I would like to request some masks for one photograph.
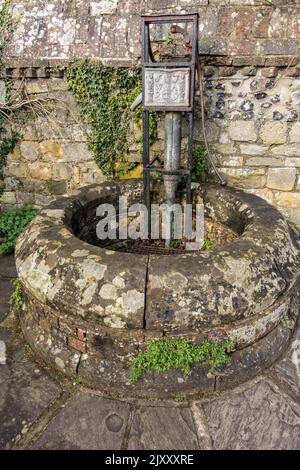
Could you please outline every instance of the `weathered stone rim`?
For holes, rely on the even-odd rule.
[[[21,326],[31,345],[43,355],[46,349],[49,362],[69,374],[74,374],[80,369],[85,382],[103,382],[107,389],[132,391],[128,386],[128,364],[149,337],[185,337],[192,341],[201,342],[205,339],[219,342],[228,339],[234,340],[237,348],[235,366],[221,381],[232,381],[227,376],[248,374],[250,369],[261,370],[264,364],[277,359],[276,352],[267,344],[280,334],[282,350],[288,342],[300,305],[296,284],[299,278],[300,254],[294,235],[282,215],[274,208],[260,198],[235,189],[209,186],[199,193],[204,199],[209,216],[233,227],[241,236],[231,243],[211,253],[193,253],[168,257],[167,266],[165,256],[146,256],[123,253],[121,257],[114,252],[88,244],[75,236],[76,230],[92,216],[99,201],[110,201],[119,194],[125,193],[136,199],[141,196],[142,181],[130,180],[116,183],[107,182],[82,189],[74,197],[61,199],[42,210],[19,239],[16,251],[17,270],[25,291],[25,312],[21,316]],[[156,377],[143,379],[139,394],[164,393],[162,389],[168,384]],[[194,391],[199,379],[206,383],[209,370],[204,366],[196,367],[192,382],[183,378],[187,392]],[[193,309],[205,295],[208,303],[204,304],[205,314],[195,317]],[[96,286],[93,301],[85,303],[84,293],[92,286]],[[243,303],[228,303],[234,290],[237,299],[243,298]],[[227,293],[227,297],[218,296],[218,288],[221,284]],[[259,360],[255,349],[258,344],[263,344]],[[178,304],[183,300],[194,307],[189,309]],[[283,321],[288,321],[289,326],[281,336]],[[222,311],[225,301],[230,307],[229,313]],[[55,357],[58,350],[65,358]],[[173,384],[176,390],[183,390],[178,384]],[[92,377],[99,372],[99,380]],[[98,304],[100,314],[95,314]],[[247,288],[245,297],[243,282]],[[244,263],[243,271],[237,272]],[[47,337],[50,345],[44,343]]]

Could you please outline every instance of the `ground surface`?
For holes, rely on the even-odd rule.
[[[6,343],[7,364],[0,366],[0,449],[165,449],[300,449],[300,377],[292,360],[292,349],[288,350],[278,363],[259,377],[241,386],[213,397],[190,402],[131,400],[124,400],[105,397],[97,392],[88,390],[61,377],[37,362],[21,335],[16,319],[9,312],[8,300],[11,288],[11,279],[16,276],[13,257],[0,257],[0,339]],[[298,325],[293,341],[300,340],[300,329]]]

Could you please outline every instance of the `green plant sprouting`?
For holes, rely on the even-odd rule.
[[[216,246],[212,241],[208,239],[204,239],[202,249],[206,251],[210,251],[216,248]]]
[[[206,152],[205,148],[201,145],[199,145],[194,148],[193,155],[193,178],[196,182],[197,181],[204,175],[208,176],[209,172],[209,167],[205,158]]]
[[[81,59],[75,59],[68,65],[67,76],[68,87],[73,93],[79,105],[80,117],[89,128],[88,137],[88,147],[93,153],[95,161],[106,176],[117,177],[122,173],[122,165],[129,150],[129,133],[132,116],[130,106],[134,100],[141,92],[141,69],[131,69],[124,67],[115,68],[102,66],[99,62]],[[158,114],[150,113],[150,144],[156,139]],[[142,110],[138,107],[133,114],[134,123],[141,129],[142,125]],[[141,137],[134,142],[141,143]]]
[[[12,210],[0,213],[0,236],[3,237],[3,241],[0,244],[0,254],[7,255],[14,252],[16,242],[19,236],[25,228],[31,221],[36,215],[38,211],[29,206],[23,208]]]
[[[136,356],[131,363],[131,369],[130,382],[134,383],[146,373],[151,370],[161,372],[172,369],[177,369],[182,371],[187,375],[191,375],[191,365],[196,362],[208,362],[213,370],[215,370],[222,365],[227,364],[230,360],[229,353],[234,350],[235,345],[233,341],[229,340],[220,343],[216,343],[208,341],[204,341],[202,345],[197,345],[183,338],[176,339],[169,338],[165,339],[151,339],[147,341],[147,349]]]
[[[9,303],[14,309],[18,314],[22,309],[23,304],[24,302],[23,291],[21,282],[19,278],[17,278],[11,283],[13,283],[14,289],[10,297]]]

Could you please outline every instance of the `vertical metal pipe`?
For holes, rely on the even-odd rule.
[[[143,110],[143,131],[144,135],[143,140],[143,172],[144,194],[144,203],[147,209],[148,213],[148,235],[150,238],[151,230],[151,206],[150,183],[150,175],[148,170],[150,162],[149,147],[149,111]]]
[[[165,144],[164,167],[166,171],[177,171],[180,167],[181,143],[181,112],[166,112],[165,119]],[[172,175],[166,174],[164,177],[164,182],[167,204],[170,205],[175,202],[175,195],[179,179],[179,175]]]
[[[166,112],[165,119],[165,146],[164,165],[164,169],[171,172],[179,170],[180,166],[181,146],[181,112]],[[165,174],[164,177],[164,183],[167,205],[170,206],[175,203],[176,192],[179,180],[179,175]],[[170,238],[172,238],[173,221],[171,216],[170,233]],[[166,242],[166,247],[170,246],[170,241],[169,238]]]

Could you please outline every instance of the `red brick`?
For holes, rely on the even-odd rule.
[[[78,340],[85,341],[86,339],[86,332],[81,329],[78,328],[77,331],[77,337],[80,339]]]
[[[81,341],[77,338],[68,338],[68,346],[69,346],[78,351],[83,353],[84,352],[86,351],[86,344],[82,341]]]

